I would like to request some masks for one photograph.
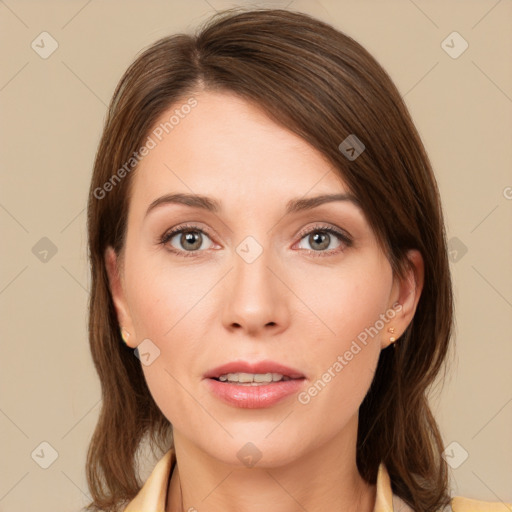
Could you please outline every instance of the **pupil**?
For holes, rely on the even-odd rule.
[[[192,246],[188,248],[196,249],[201,246],[201,241],[199,237],[197,232],[187,232],[182,234],[182,240],[183,240],[188,243],[192,243]],[[196,239],[195,245],[194,243],[194,239]],[[185,242],[183,245],[186,246]]]
[[[328,239],[328,235],[325,233],[320,233],[318,232],[312,235],[311,235],[314,241],[315,242],[311,244],[314,245],[314,243],[320,242],[321,247],[318,248],[324,249],[329,246]],[[323,238],[323,242],[322,244],[322,240]],[[320,240],[317,239],[321,238],[320,239]]]

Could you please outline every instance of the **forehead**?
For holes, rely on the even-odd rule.
[[[245,200],[249,203],[263,199],[281,201],[286,198],[315,194],[349,191],[325,157],[302,138],[274,122],[258,107],[229,92],[202,92],[193,96],[198,104],[179,117],[178,123],[171,126],[169,120],[175,111],[187,103],[187,97],[175,104],[162,114],[155,124],[151,136],[156,144],[141,161],[133,179],[132,201],[148,204],[158,195],[171,192],[199,193],[223,198],[223,202],[229,202],[229,198]],[[153,133],[160,134],[160,141]]]

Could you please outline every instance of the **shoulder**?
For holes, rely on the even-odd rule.
[[[494,502],[484,501],[457,496],[458,497],[452,497],[450,505],[441,511],[438,512],[512,512],[512,504],[501,502]],[[392,502],[393,506],[393,512],[415,512],[403,500],[396,495],[393,494]]]
[[[483,501],[457,496],[452,498],[451,503],[452,512],[512,512],[512,503]]]
[[[397,495],[392,492],[391,481],[385,464],[381,463],[378,470],[376,504],[373,512],[415,512],[410,506]],[[497,501],[498,502],[483,501],[460,496],[452,496],[448,506],[437,512],[512,512],[512,503]]]

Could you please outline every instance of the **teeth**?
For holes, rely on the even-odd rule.
[[[277,373],[256,374],[246,373],[241,373],[232,373],[226,374],[219,376],[219,380],[223,382],[229,381],[227,382],[238,383],[244,385],[257,385],[260,383],[267,383],[290,380],[290,378],[281,374]]]

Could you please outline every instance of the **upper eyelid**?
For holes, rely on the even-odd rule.
[[[171,235],[173,237],[187,230],[192,231],[198,231],[206,234],[211,237],[214,235],[211,233],[209,228],[206,228],[202,226],[197,225],[194,223],[185,223],[183,224],[179,224],[175,227],[168,229],[158,238],[162,239],[166,238]]]
[[[330,230],[341,236],[345,236],[347,238],[352,239],[352,236],[345,230],[341,228],[336,227],[329,223],[323,223],[321,222],[315,225],[305,228],[299,232],[296,236],[303,237],[315,231]]]

